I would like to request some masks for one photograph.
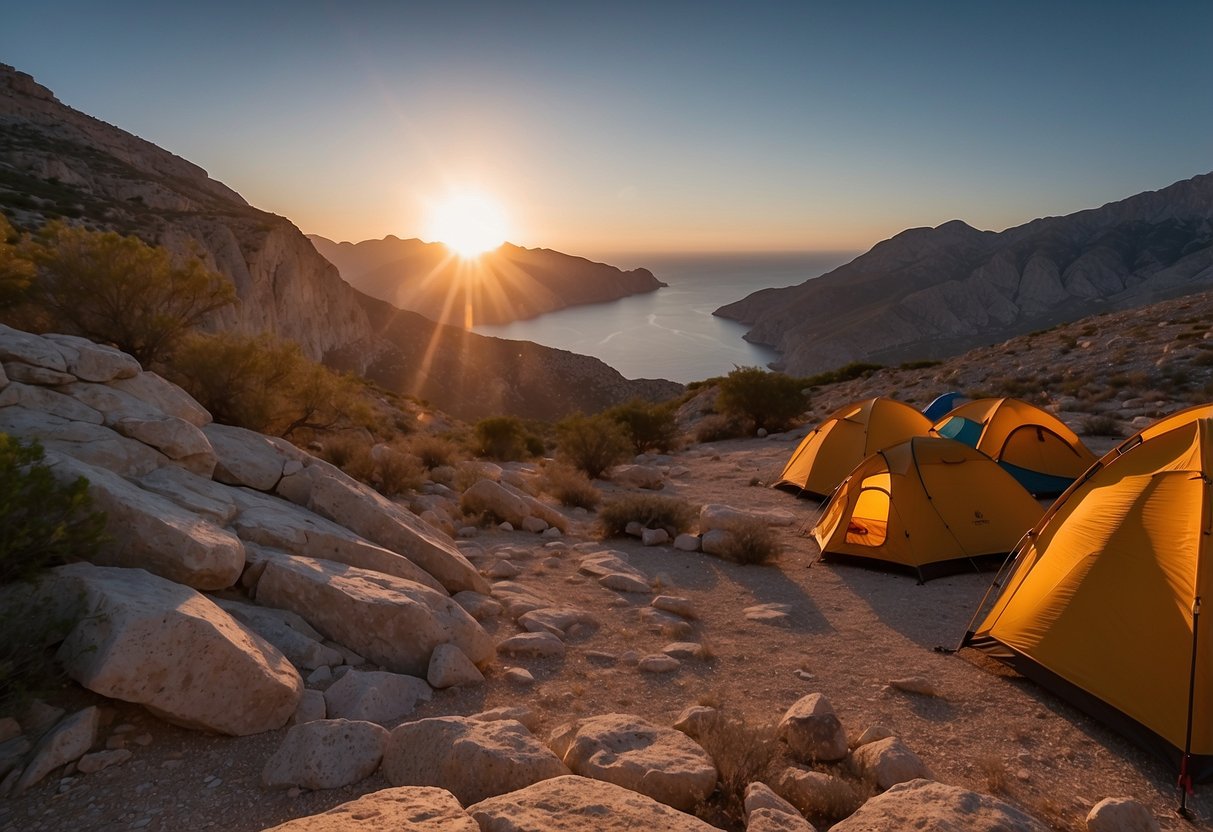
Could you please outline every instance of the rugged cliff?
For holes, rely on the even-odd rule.
[[[635,294],[654,291],[665,285],[646,269],[623,270],[604,264],[546,249],[528,249],[506,244],[473,260],[461,260],[440,244],[389,236],[381,240],[337,243],[317,235],[308,235],[319,252],[336,266],[344,279],[363,292],[404,309],[415,311],[433,320],[453,325],[507,323],[578,305],[612,301]]]
[[[1043,218],[999,233],[979,231],[959,221],[902,232],[828,274],[793,287],[763,290],[717,310],[715,314],[751,325],[747,340],[772,346],[782,353],[781,366],[794,374],[809,374],[856,360],[896,361],[941,357],[1103,310],[1131,308],[1213,286],[1213,174],[1206,174],[1098,208],[1060,217]]]
[[[458,351],[447,355],[448,333],[421,315],[387,308],[348,285],[289,220],[251,207],[234,191],[209,177],[203,169],[119,128],[68,107],[28,75],[0,63],[0,209],[17,225],[32,228],[56,216],[93,227],[131,233],[179,252],[195,246],[211,266],[234,281],[241,302],[217,315],[211,325],[249,333],[267,332],[299,342],[309,356],[371,375],[400,391],[417,395],[455,416],[476,417],[502,410],[527,417],[551,418],[579,409],[588,411],[635,396],[665,397],[682,389],[664,380],[631,382],[600,361],[542,347],[468,335],[455,339]],[[510,385],[507,395],[486,395],[486,385],[497,380]]]

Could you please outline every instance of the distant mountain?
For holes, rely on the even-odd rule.
[[[96,228],[117,230],[181,252],[195,244],[211,267],[233,280],[241,302],[217,314],[209,325],[252,334],[266,332],[298,342],[310,357],[366,374],[391,389],[429,400],[435,406],[463,419],[501,413],[537,418],[555,418],[577,410],[591,412],[636,396],[653,399],[674,395],[682,386],[663,380],[628,380],[599,360],[532,344],[486,338],[441,326],[415,313],[398,310],[351,288],[288,219],[253,208],[233,190],[209,177],[203,169],[127,132],[64,105],[28,75],[0,63],[0,209],[19,227],[34,228],[56,217]]]
[[[792,287],[763,290],[716,310],[716,315],[751,325],[746,340],[771,346],[781,353],[780,368],[802,376],[861,359],[885,363],[946,356],[1101,311],[1131,308],[1213,287],[1213,174],[1203,174],[1159,190],[1062,217],[1043,218],[999,233],[977,230],[959,221],[904,231],[830,273]]]
[[[645,268],[623,271],[616,267],[546,249],[527,249],[507,244],[474,260],[459,260],[444,245],[394,237],[356,243],[338,243],[317,235],[307,235],[320,253],[337,267],[343,278],[357,289],[403,309],[413,310],[435,321],[459,326],[509,323],[572,306],[615,300],[666,286]]]

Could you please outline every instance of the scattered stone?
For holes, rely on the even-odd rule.
[[[551,527],[549,523],[541,518],[528,515],[527,517],[523,518],[522,527],[525,531],[537,534],[544,532]]]
[[[295,819],[273,827],[263,832],[389,832],[481,832],[476,822],[465,812],[453,795],[444,789],[428,787],[401,787],[385,789],[370,793],[316,815]],[[299,791],[293,788],[287,795],[297,798]]]
[[[865,744],[856,748],[851,757],[851,765],[861,777],[881,789],[888,789],[897,784],[917,779],[931,779],[933,776],[922,760],[897,737],[890,737]]]
[[[577,627],[596,628],[600,625],[598,618],[588,611],[571,607],[553,607],[532,610],[518,617],[518,623],[529,632],[547,632],[559,638],[563,639],[569,635],[571,630]]]
[[[756,521],[772,526],[793,526],[797,521],[796,516],[791,512],[780,510],[744,510],[721,504],[706,504],[700,508],[699,527],[702,533],[714,530],[731,530],[737,526]]]
[[[485,576],[491,579],[508,579],[518,576],[522,570],[508,560],[500,560],[495,562],[484,571]]]
[[[133,757],[133,753],[126,749],[116,749],[114,750],[107,750],[86,754],[80,758],[77,764],[77,771],[86,774],[90,774],[115,765],[121,765]]]
[[[307,678],[307,684],[313,686],[325,686],[334,680],[333,670],[328,666],[321,666],[312,672]]]
[[[350,670],[324,692],[327,712],[332,719],[365,721],[383,724],[394,722],[412,713],[418,701],[430,701],[431,689],[425,681],[415,677],[383,671],[369,672]]]
[[[681,660],[701,659],[704,657],[705,651],[702,644],[695,642],[673,642],[662,648],[662,653],[673,658]]]
[[[1147,807],[1131,798],[1123,797],[1108,797],[1096,804],[1086,816],[1086,825],[1088,832],[1159,832],[1160,826],[1157,820]]]
[[[753,782],[747,786],[744,799],[744,807],[746,822],[746,832],[816,832],[815,828],[805,819],[795,807],[779,796],[765,784],[760,782]]]
[[[937,686],[930,680],[923,676],[912,676],[893,680],[888,683],[891,688],[909,693],[932,697],[940,696]]]
[[[810,682],[815,680],[815,675],[812,673],[804,669],[795,669],[792,674],[802,681]]]
[[[654,654],[643,657],[639,661],[637,667],[640,672],[657,674],[660,673],[668,673],[678,670],[681,666],[681,662],[677,659],[664,654]]]
[[[641,541],[644,546],[656,546],[666,544],[670,542],[670,534],[664,529],[643,529],[641,536]]]
[[[608,651],[598,650],[585,650],[582,654],[585,659],[594,663],[604,665],[613,665],[619,660],[617,655]]]
[[[432,688],[442,689],[464,685],[476,685],[484,682],[484,676],[471,660],[455,645],[445,644],[435,647],[427,673],[427,680]]]
[[[507,668],[503,674],[503,678],[509,683],[521,687],[529,687],[535,685],[535,679],[531,672],[523,668]]]
[[[791,605],[783,603],[768,603],[748,607],[743,610],[744,617],[748,620],[774,624],[786,624],[790,617]]]
[[[718,724],[721,718],[721,714],[716,708],[700,705],[686,707],[673,724],[674,728],[697,740],[708,730]]]
[[[538,729],[540,722],[540,717],[533,709],[523,706],[502,706],[472,715],[470,719],[481,721],[514,720],[521,723],[529,730],[534,732]]]
[[[549,632],[525,632],[503,640],[497,646],[497,651],[503,654],[542,657],[563,656],[566,651],[565,644],[561,639]]]
[[[611,481],[622,486],[650,490],[660,490],[664,484],[664,476],[662,471],[659,467],[646,465],[620,465],[612,469],[610,475]]]
[[[848,781],[826,773],[795,766],[785,769],[776,781],[776,791],[805,815],[833,818],[846,817],[856,810],[863,802],[863,797]]]
[[[602,576],[598,579],[598,583],[605,588],[621,592],[640,594],[648,594],[653,592],[647,581],[629,574],[617,573]]]
[[[542,780],[568,774],[568,768],[520,723],[512,720],[485,721],[456,716],[420,720],[402,725],[392,731],[384,754],[383,773],[388,782],[394,785],[428,785],[446,788],[464,805],[519,789]]]
[[[813,693],[801,698],[788,709],[778,726],[778,736],[788,744],[794,758],[804,762],[831,761],[843,759],[848,754],[848,744],[841,723],[828,700],[821,693]]]
[[[699,551],[701,545],[701,541],[698,535],[687,533],[680,533],[675,538],[673,544],[674,548],[681,551],[694,552]]]
[[[327,715],[327,704],[323,692],[316,690],[305,690],[294,714],[291,719],[291,724],[299,724],[326,719]]]
[[[506,532],[511,532],[515,530],[515,527],[511,523],[507,522],[503,522],[498,525],[498,530]]]
[[[372,774],[380,765],[389,735],[386,729],[372,722],[341,719],[308,722],[290,727],[282,744],[266,763],[261,776],[263,786],[273,789],[284,789],[295,786],[311,789],[332,789],[359,782]]]
[[[88,751],[96,741],[100,722],[100,711],[95,705],[79,711],[63,720],[42,737],[34,749],[26,766],[15,786],[16,792],[21,793],[41,780],[54,769],[77,760]]]
[[[717,771],[709,755],[687,735],[672,728],[661,727],[635,716],[624,714],[607,714],[584,719],[557,729],[550,742],[552,749],[574,773],[610,782],[641,793],[675,808],[688,811],[705,799],[716,787]]]
[[[488,596],[468,590],[456,593],[453,597],[475,620],[482,621],[494,617],[502,611],[503,607],[501,603]]]
[[[694,620],[698,618],[692,602],[688,598],[666,595],[660,595],[651,600],[651,606],[656,609],[676,615],[689,620]]]
[[[879,724],[875,724],[867,728],[852,745],[855,748],[895,736],[894,732],[885,726]]]
[[[1010,804],[993,797],[950,785],[919,779],[895,785],[885,792],[870,799],[849,817],[831,828],[831,832],[886,832],[891,829],[954,829],[969,832],[1004,832],[1009,829],[1018,832],[1047,832],[1048,827]]]
[[[719,832],[715,828],[698,819],[624,787],[583,777],[564,776],[539,782],[526,788],[473,804],[466,809],[479,825],[479,832],[521,832],[525,830],[544,830],[548,832],[580,832],[587,829],[596,832],[633,832],[646,829],[664,832]]]

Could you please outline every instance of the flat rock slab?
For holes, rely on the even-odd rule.
[[[444,789],[429,787],[398,787],[374,792],[316,815],[295,819],[263,831],[268,832],[480,832],[480,827],[463,809],[451,794]]]
[[[532,610],[518,617],[518,623],[529,632],[547,632],[564,639],[573,625],[580,625],[586,628],[596,628],[600,625],[597,617],[588,611],[571,607],[552,607]]]
[[[1010,804],[993,797],[950,785],[919,779],[896,785],[887,791],[868,800],[852,816],[830,828],[832,832],[886,832],[891,829],[954,829],[969,832],[1004,832],[1009,829],[1018,832],[1048,832],[1049,827]]]
[[[543,781],[523,789],[479,802],[468,807],[467,811],[479,824],[480,832],[632,832],[639,830],[660,830],[664,832],[719,832],[713,826],[643,795],[614,784],[577,776],[564,776]]]
[[[569,774],[569,769],[521,723],[513,720],[482,720],[454,716],[420,720],[399,726],[392,732],[384,755],[383,774],[392,785],[432,785],[447,789],[464,805],[517,790],[542,780]]]
[[[748,620],[774,624],[784,624],[790,619],[791,604],[769,603],[744,608],[743,613],[744,617]]]
[[[379,767],[388,738],[388,730],[371,722],[337,719],[326,719],[297,724],[289,729],[282,744],[267,762],[262,772],[262,782],[267,788],[278,789],[296,786],[311,789],[332,789],[356,783],[369,776]]]
[[[519,656],[547,657],[562,656],[566,653],[566,647],[562,640],[549,632],[535,632],[518,634],[504,640],[497,645],[497,652],[505,654]]]
[[[706,751],[687,735],[673,728],[656,725],[636,716],[625,714],[608,714],[587,718],[557,729],[549,745],[574,773],[610,782],[646,795],[675,808],[688,811],[705,799],[716,787],[717,771],[711,758]]]

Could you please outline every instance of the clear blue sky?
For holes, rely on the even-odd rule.
[[[210,2],[40,2],[8,3],[0,23],[0,59],[38,78],[68,104],[144,137],[199,164],[260,207],[289,217],[305,230],[342,240],[422,235],[427,207],[452,188],[483,190],[501,202],[514,242],[596,256],[648,250],[862,249],[905,228],[959,219],[996,231],[1041,216],[1072,212],[1213,170],[1213,2],[854,2],[532,3]]]

